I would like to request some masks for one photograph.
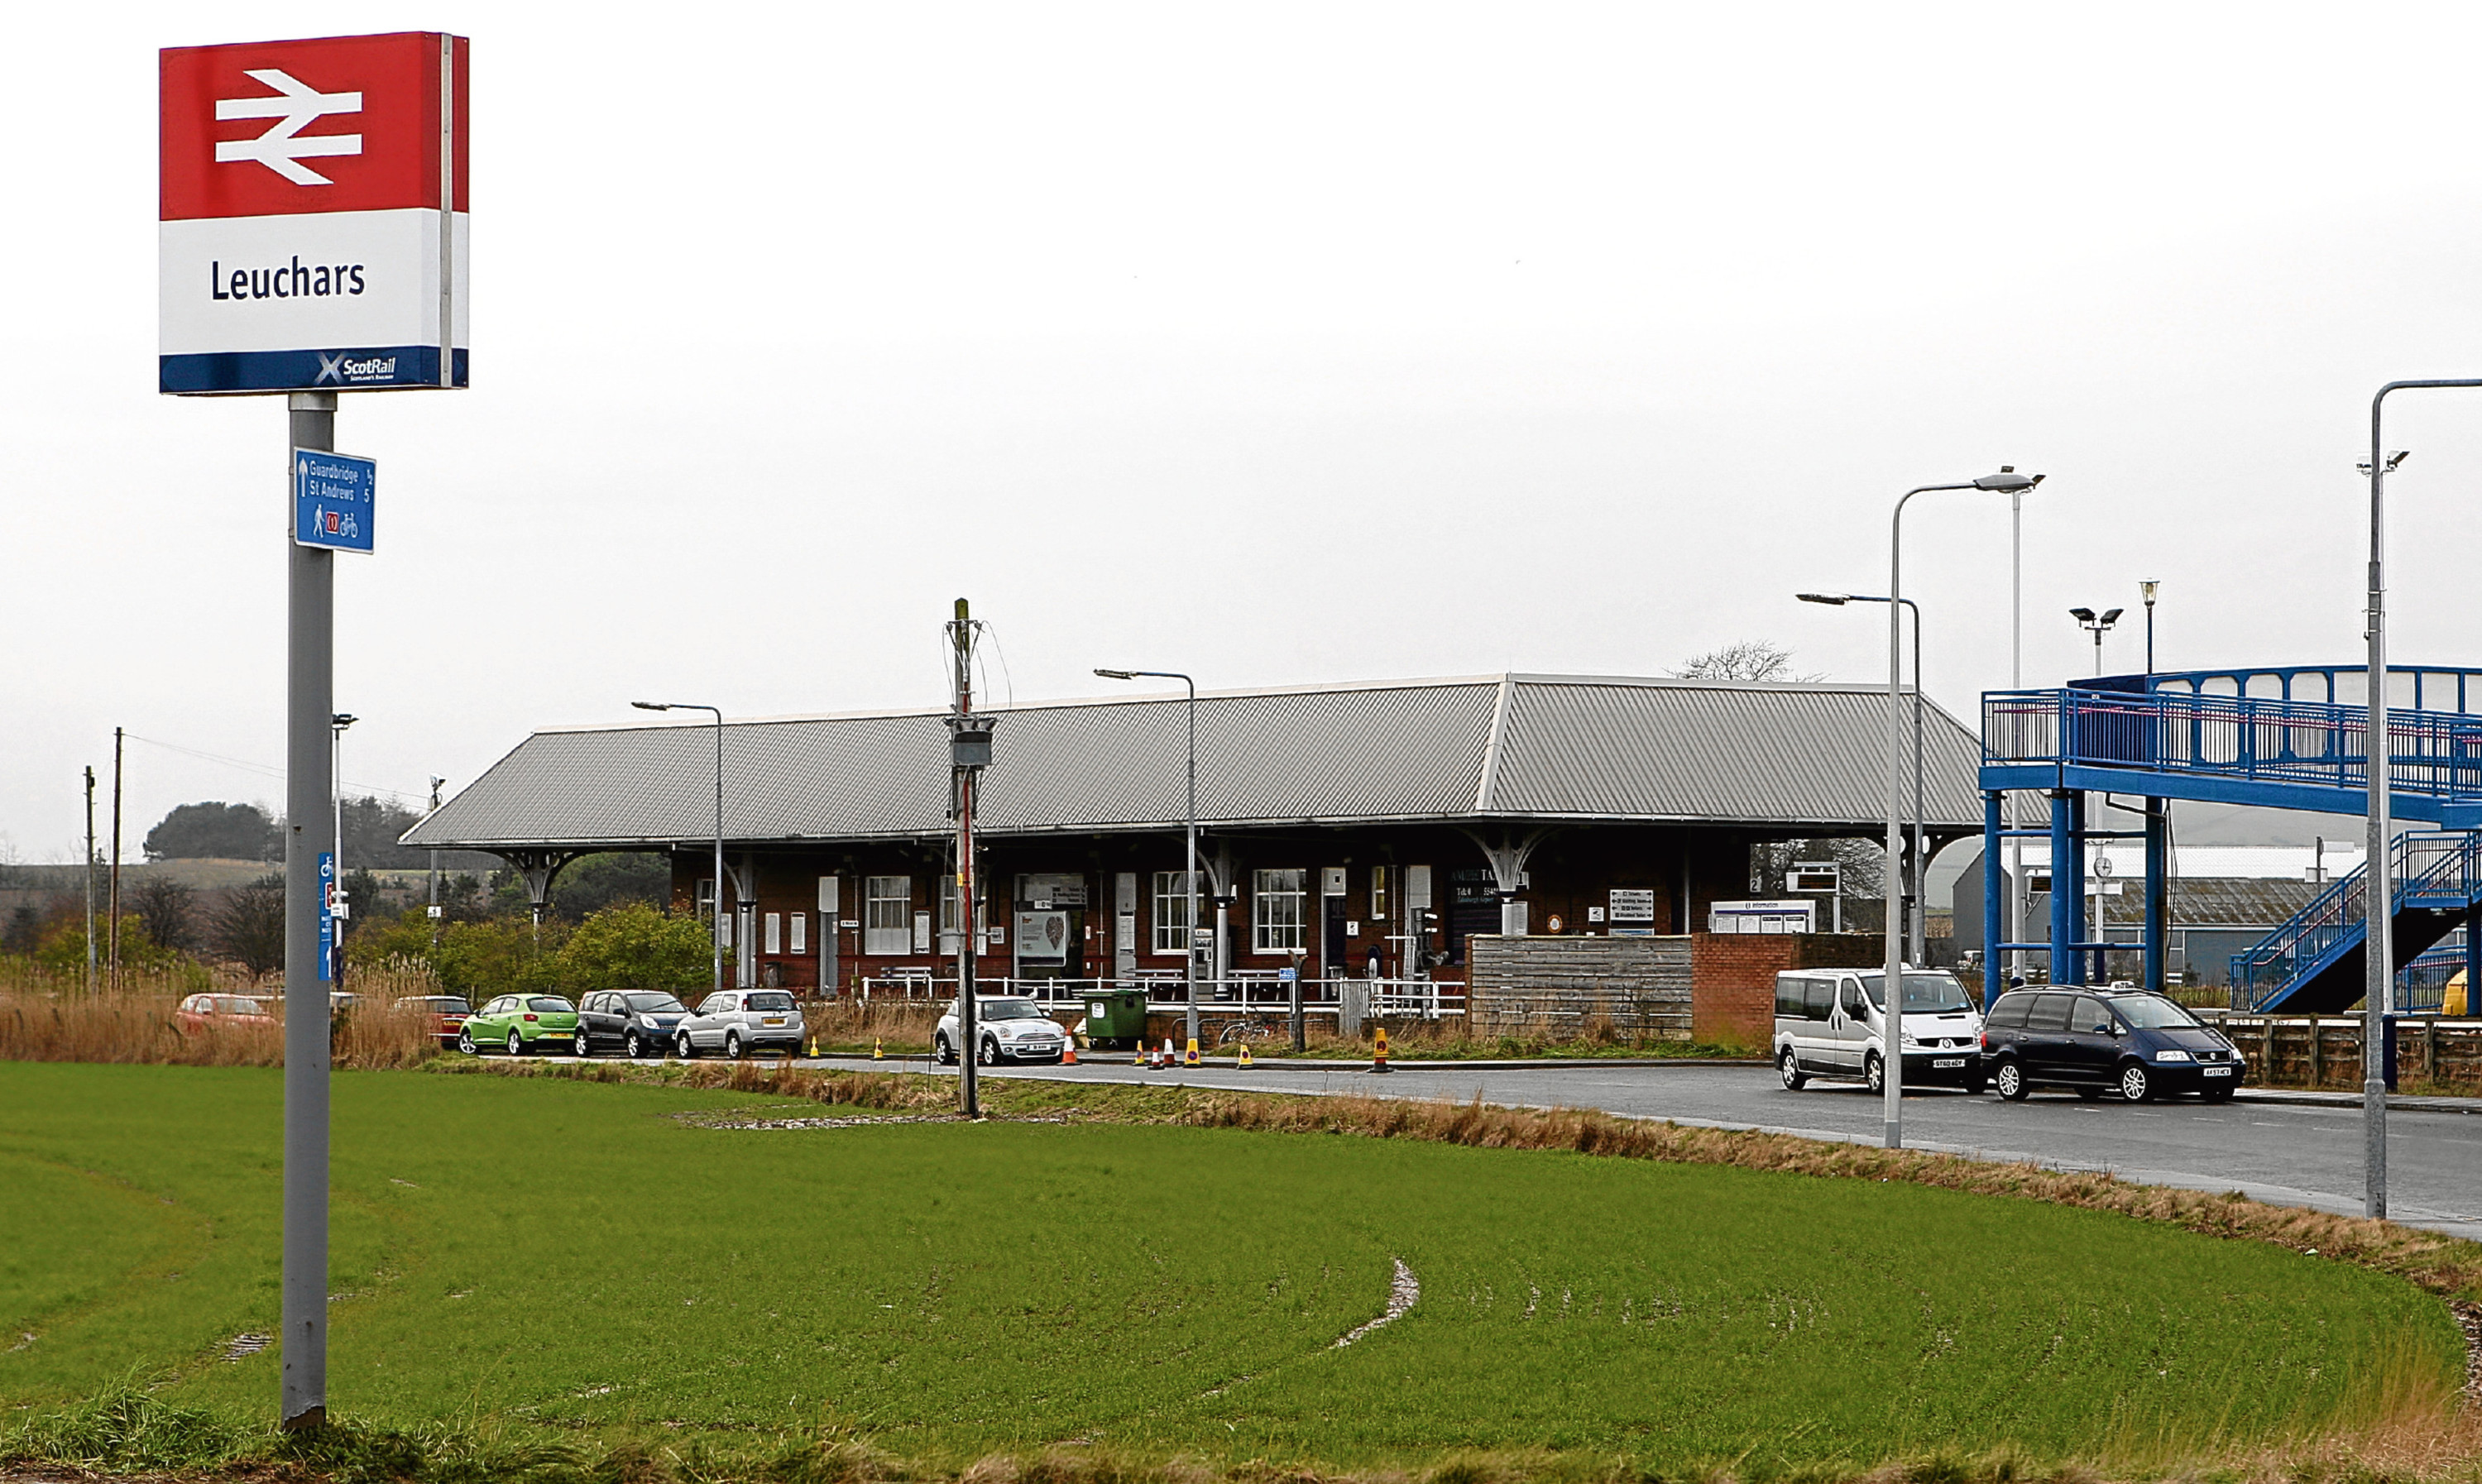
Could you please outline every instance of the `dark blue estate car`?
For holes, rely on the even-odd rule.
[[[2134,1103],[2165,1095],[2192,1092],[2212,1102],[2228,1100],[2246,1075],[2246,1061],[2232,1044],[2168,998],[2151,992],[2057,987],[2016,990],[2002,995],[1984,1020],[1983,1061],[1991,1086],[2008,1100],[2021,1100],[2036,1087],[2063,1087],[2091,1101],[2110,1091]]]

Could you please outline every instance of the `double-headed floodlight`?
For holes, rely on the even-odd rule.
[[[711,932],[712,988],[718,992],[725,988],[724,949],[725,917],[724,793],[724,714],[719,707],[695,703],[632,701],[633,708],[661,712],[676,709],[703,710],[714,716],[714,830],[713,852],[714,888]]]
[[[2079,624],[2093,635],[2096,654],[2095,675],[2102,675],[2102,636],[2116,624],[2125,610],[2116,606],[2098,615],[2095,610],[2085,607],[2074,607],[2070,610],[2072,616]]]

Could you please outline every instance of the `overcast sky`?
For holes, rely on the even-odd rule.
[[[2,835],[19,860],[74,860],[82,764],[108,764],[113,726],[130,729],[129,837],[186,799],[280,800],[279,778],[232,763],[281,763],[284,499],[281,399],[165,399],[155,389],[156,48],[394,28],[454,30],[473,38],[473,390],[347,396],[338,445],[383,462],[379,555],[338,558],[338,704],[356,713],[345,779],[418,796],[434,772],[462,785],[538,726],[620,721],[647,694],[758,715],[942,703],[938,626],[961,593],[991,623],[1017,700],[1100,693],[1095,665],[1190,669],[1210,688],[1524,670],[1654,675],[1713,645],[1763,637],[1835,678],[1884,675],[1873,613],[1797,605],[1796,589],[1885,590],[1888,508],[1904,488],[2016,465],[2050,476],[2026,507],[2025,680],[2046,684],[2092,666],[2067,606],[2136,606],[2138,579],[2161,578],[2159,663],[2350,662],[2358,658],[2367,399],[2390,377],[2482,374],[2472,82],[2482,13],[2468,7],[1070,5],[530,6],[46,5],[12,22],[10,230],[0,235]],[[2433,393],[2397,404],[2393,577],[2398,656],[2482,664],[2475,592],[2482,394]],[[1959,711],[2009,678],[2006,498],[1944,493],[1914,502],[1906,586],[1927,608],[1930,690]],[[2141,624],[2109,637],[2112,669],[2141,665]]]

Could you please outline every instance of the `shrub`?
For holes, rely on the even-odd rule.
[[[708,929],[695,917],[671,915],[645,902],[625,902],[594,912],[570,933],[560,952],[560,985],[571,994],[612,989],[694,990],[707,983],[712,968]]]
[[[119,947],[122,972],[167,977],[175,987],[186,990],[210,989],[213,980],[205,967],[176,949],[164,947],[152,941],[141,916],[124,911],[120,918]],[[87,941],[84,921],[70,920],[45,934],[34,959],[43,968],[60,975],[83,974],[86,961]],[[98,920],[96,927],[96,958],[99,969],[109,956],[110,921]]]
[[[559,989],[559,951],[569,930],[556,921],[543,923],[539,931],[523,918],[496,918],[474,922],[446,924],[436,948],[427,955],[444,989],[472,997],[502,993],[553,993]]]

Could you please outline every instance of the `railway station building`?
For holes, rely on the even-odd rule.
[[[1201,924],[1214,933],[1210,975],[1464,979],[1473,936],[1639,937],[1704,932],[1717,903],[1750,898],[1752,846],[1778,839],[1884,835],[1888,695],[1877,687],[1508,674],[1469,677],[1200,693],[1194,705]],[[721,727],[725,907],[740,980],[842,994],[873,983],[952,979],[959,939],[945,710],[730,721]],[[1192,710],[1180,694],[999,705],[977,808],[982,976],[1141,981],[1181,978],[1192,927],[1183,867]],[[660,724],[539,730],[403,837],[408,846],[491,851],[522,872],[539,908],[562,865],[591,852],[657,851],[671,856],[675,907],[704,912],[714,905],[718,728]],[[1981,829],[1978,742],[1945,711],[1923,709],[1924,828],[1932,849]]]

